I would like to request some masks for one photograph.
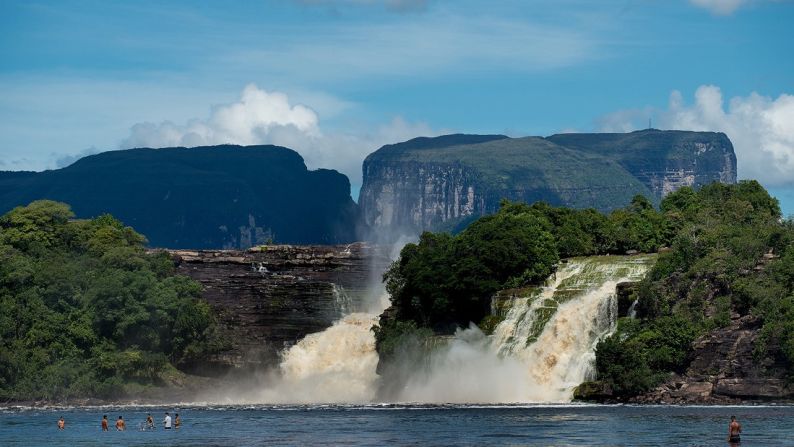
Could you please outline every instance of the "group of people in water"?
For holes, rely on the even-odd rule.
[[[181,426],[181,419],[178,413],[175,413],[173,420],[168,411],[166,413],[162,422],[164,430],[179,429]],[[141,423],[139,427],[140,431],[152,430],[156,430],[154,420],[151,414],[147,414],[145,423]],[[121,414],[115,422],[115,429],[118,431],[126,431],[126,423]],[[101,427],[102,431],[109,431],[109,421],[107,415],[103,415],[101,422]],[[57,423],[58,430],[64,430],[66,427],[66,423],[64,417],[61,417]]]

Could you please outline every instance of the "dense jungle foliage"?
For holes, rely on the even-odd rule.
[[[458,235],[424,233],[417,244],[408,244],[384,277],[394,306],[392,315],[381,320],[381,328],[376,330],[379,352],[387,362],[399,340],[416,338],[430,329],[436,333],[448,333],[473,321],[487,328],[490,298],[497,289],[537,284],[549,274],[559,258],[613,253],[661,251],[658,261],[638,288],[638,319],[620,319],[617,333],[597,345],[597,375],[618,397],[634,395],[650,389],[674,372],[680,372],[689,364],[692,341],[706,331],[731,324],[732,318],[753,314],[762,326],[762,341],[756,348],[757,360],[786,365],[790,372],[794,365],[794,224],[781,219],[778,203],[756,181],[744,181],[734,185],[715,183],[699,189],[682,188],[664,198],[658,211],[644,198],[638,195],[627,208],[605,215],[593,210],[575,210],[538,203],[531,205],[504,202],[498,213],[477,220]]]
[[[752,314],[761,326],[761,340],[754,353],[757,363],[781,365],[790,372],[794,371],[794,226],[791,221],[782,220],[778,203],[756,181],[733,185],[713,184],[696,191],[684,188],[668,196],[661,204],[661,210],[668,226],[676,231],[669,252],[661,254],[657,263],[640,285],[638,293],[638,320],[622,319],[616,334],[598,344],[596,365],[599,380],[607,384],[617,397],[631,396],[650,390],[674,372],[683,372],[689,363],[692,343],[696,337],[711,329],[728,326],[733,318]]]
[[[72,397],[120,397],[153,385],[162,385],[178,374],[175,367],[213,349],[217,344],[212,313],[207,303],[200,299],[200,285],[186,277],[174,275],[174,264],[166,253],[147,254],[144,249],[145,238],[108,214],[89,220],[76,220],[67,204],[42,200],[15,209],[0,217],[0,399],[60,399]]]

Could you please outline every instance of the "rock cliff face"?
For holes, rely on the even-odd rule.
[[[348,245],[326,246],[293,246],[285,245],[269,246],[242,251],[230,250],[215,250],[201,251],[169,250],[177,265],[177,273],[186,275],[200,282],[204,288],[203,295],[218,315],[221,333],[228,346],[220,353],[189,368],[200,374],[215,375],[236,369],[267,369],[277,365],[281,351],[311,333],[324,330],[341,316],[364,305],[368,285],[378,280],[388,261],[379,248],[357,243]]]
[[[606,211],[627,205],[634,194],[643,194],[658,202],[666,194],[682,186],[695,186],[717,181],[732,183],[736,181],[736,161],[732,145],[725,135],[715,133],[647,130],[628,134],[565,134],[548,137],[509,138],[501,135],[450,135],[434,138],[419,138],[398,144],[385,146],[367,157],[363,166],[364,179],[359,201],[364,221],[377,231],[399,234],[416,234],[424,230],[452,229],[498,209],[501,198],[529,202],[541,200],[554,204],[583,208],[590,207]]]
[[[684,186],[693,186],[702,185],[717,181],[724,183],[735,183],[737,179],[737,169],[735,153],[731,142],[725,134],[711,132],[665,131],[651,129],[629,133],[578,134],[558,134],[546,138],[560,145],[574,149],[606,156],[616,161],[641,181],[659,198]]]
[[[709,332],[695,341],[693,359],[688,369],[683,375],[673,377],[649,393],[632,399],[636,403],[714,404],[723,403],[739,403],[746,400],[772,400],[777,401],[794,400],[794,387],[786,378],[787,372],[784,367],[770,362],[760,363],[754,360],[753,351],[760,332],[760,322],[751,316],[739,317],[735,315],[729,326]]]

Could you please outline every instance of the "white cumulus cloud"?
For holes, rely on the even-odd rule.
[[[310,169],[323,168],[335,169],[347,175],[354,187],[360,186],[362,178],[361,163],[366,156],[382,145],[401,141],[419,136],[431,136],[439,134],[424,123],[413,123],[398,117],[371,130],[355,134],[342,132],[326,132],[321,130],[317,113],[310,107],[291,103],[288,95],[280,92],[268,92],[252,84],[246,86],[237,102],[212,107],[209,116],[204,119],[193,118],[182,124],[165,121],[159,123],[145,122],[132,125],[129,136],[121,142],[120,148],[147,147],[157,148],[180,146],[190,147],[207,145],[230,144],[246,145],[271,144],[287,147],[299,151]]]
[[[313,136],[319,132],[317,114],[306,106],[290,104],[287,95],[277,92],[269,92],[261,90],[252,84],[245,87],[238,102],[213,108],[209,118],[205,120],[195,119],[181,125],[166,121],[158,124],[147,122],[137,124],[132,127],[130,136],[122,142],[122,147],[146,147],[189,146],[230,143],[246,145],[256,144],[268,139],[271,135],[286,131],[292,131]]]
[[[648,116],[654,116],[654,127],[670,129],[725,132],[733,143],[738,163],[739,177],[756,179],[767,185],[794,185],[794,95],[782,94],[776,98],[767,97],[754,92],[747,96],[735,96],[726,102],[719,87],[711,85],[703,85],[696,90],[693,104],[687,104],[682,94],[676,90],[671,93],[667,109],[661,110],[649,108],[617,111],[600,119],[600,130],[605,131],[628,131],[647,127]]]

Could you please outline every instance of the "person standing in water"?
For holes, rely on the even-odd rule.
[[[731,416],[731,421],[729,425],[729,431],[728,442],[732,444],[738,444],[741,442],[740,435],[742,431],[741,424],[737,421],[735,416]]]
[[[123,420],[122,416],[119,416],[117,421],[115,425],[118,432],[119,431],[123,431],[126,429],[126,425],[124,420]]]
[[[151,415],[152,414],[147,414],[146,423],[146,429],[149,430],[154,430],[155,428],[153,418]]]
[[[107,415],[103,415],[102,422],[101,420],[101,425],[102,431],[108,431],[108,422]]]
[[[65,428],[65,420],[62,416],[58,421],[57,425],[59,430],[64,430]]]
[[[181,425],[181,420],[178,413],[175,414],[174,423],[174,429],[179,429]]]
[[[170,429],[172,428],[171,423],[171,418],[168,412],[165,412],[165,416],[163,421],[164,427],[164,429]]]

